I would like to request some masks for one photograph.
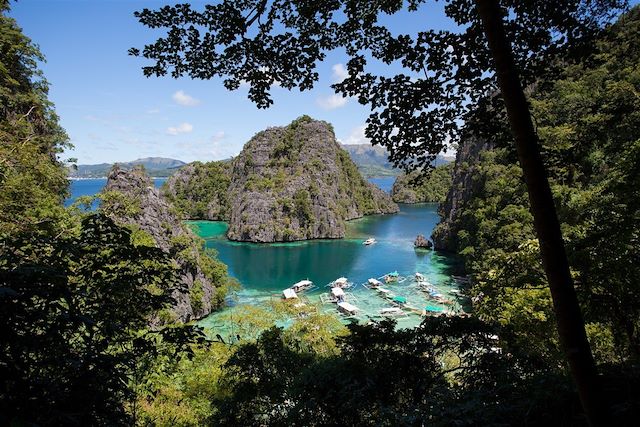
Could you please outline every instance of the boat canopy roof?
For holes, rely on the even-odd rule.
[[[376,285],[380,285],[383,283],[378,280],[374,278],[369,278],[368,281],[369,284]]]
[[[349,280],[345,277],[341,277],[337,279],[334,281],[337,283],[345,283]]]
[[[339,302],[338,305],[343,311],[350,313],[354,313],[358,311],[359,309],[355,306],[345,301],[346,302]]]
[[[390,276],[395,277],[399,276],[399,273],[396,271],[390,273],[388,273],[387,276]]]
[[[426,312],[427,311],[441,312],[444,311],[444,308],[440,306],[432,305],[427,305],[425,308]]]
[[[302,280],[292,285],[295,287],[310,285],[314,284],[313,283],[312,281],[308,280]]]
[[[331,288],[331,291],[332,295],[336,297],[343,296],[345,295],[344,291],[341,288],[337,287],[333,287],[335,288]]]
[[[406,297],[400,296],[395,296],[394,298],[393,296],[393,301],[399,303],[406,303],[407,301]]]
[[[292,289],[288,288],[283,291],[283,295],[285,299],[292,299],[297,298],[297,296],[296,292]]]

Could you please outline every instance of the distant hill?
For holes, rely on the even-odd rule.
[[[160,157],[150,157],[139,159],[129,162],[118,163],[122,169],[128,170],[138,165],[143,165],[149,176],[160,177],[164,177],[169,176],[186,163],[179,160]],[[109,163],[103,163],[91,165],[78,165],[76,169],[70,167],[69,174],[70,178],[97,178],[106,177],[114,164]]]
[[[389,161],[387,151],[384,147],[378,146],[374,146],[367,144],[343,144],[342,148],[348,152],[362,174],[367,177],[380,176],[396,176],[401,175],[402,171],[393,167]],[[455,160],[455,158],[446,156],[438,155],[435,160],[434,165],[437,166],[449,163]]]

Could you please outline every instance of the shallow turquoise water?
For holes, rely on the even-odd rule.
[[[414,205],[400,205],[400,213],[393,215],[376,215],[348,222],[347,238],[339,240],[322,240],[273,244],[259,244],[227,241],[224,235],[228,226],[222,222],[194,221],[189,224],[206,242],[207,247],[215,249],[221,261],[228,265],[230,274],[244,286],[237,294],[232,305],[239,304],[259,305],[267,302],[272,298],[280,298],[282,290],[303,279],[312,280],[318,288],[306,293],[306,297],[322,311],[337,313],[336,306],[332,304],[321,304],[320,297],[329,291],[327,284],[339,277],[344,276],[357,285],[350,289],[353,304],[362,310],[357,319],[379,318],[379,311],[392,305],[378,293],[361,285],[369,278],[378,278],[389,272],[396,271],[408,278],[404,282],[385,285],[393,295],[406,297],[409,306],[422,310],[429,306],[433,312],[447,308],[429,300],[413,280],[414,274],[419,271],[441,292],[453,301],[455,297],[451,291],[457,289],[451,278],[452,270],[455,266],[455,260],[446,255],[431,251],[416,251],[412,245],[417,233],[429,236],[439,220],[436,204],[418,204]],[[397,319],[400,327],[411,326],[420,323],[420,315],[409,314],[406,318]],[[215,313],[200,322],[201,326],[219,328],[218,319],[221,313]],[[366,247],[361,243],[369,237],[375,237],[378,243]]]

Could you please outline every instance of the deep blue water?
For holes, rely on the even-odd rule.
[[[92,196],[100,192],[106,184],[107,180],[106,178],[96,178],[92,179],[70,180],[70,197],[65,202],[65,206],[70,206],[78,197],[85,196]],[[152,178],[156,187],[160,187],[168,178]]]
[[[368,178],[368,181],[376,185],[384,191],[388,193],[390,193],[394,182],[395,181],[395,177],[371,177],[373,178]]]

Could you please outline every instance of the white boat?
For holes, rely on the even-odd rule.
[[[374,238],[369,238],[362,243],[365,245],[371,245],[377,243],[376,239]]]
[[[331,296],[338,299],[345,296],[345,293],[342,288],[338,287],[333,287],[331,290]]]
[[[427,280],[425,276],[418,272],[416,272],[415,275],[415,280],[420,283],[422,282],[426,282]]]
[[[372,288],[376,288],[384,284],[380,281],[374,278],[369,278],[367,282],[369,287]]]
[[[348,280],[348,279],[344,277],[340,277],[330,284],[332,286],[330,287],[348,288],[352,285],[351,284]]]
[[[298,293],[304,291],[312,289],[314,287],[313,282],[307,279],[308,280],[302,280],[296,283],[291,286],[291,289]]]
[[[345,301],[344,301],[337,303],[338,307],[338,310],[342,313],[348,315],[355,315],[359,310],[359,308]]]

